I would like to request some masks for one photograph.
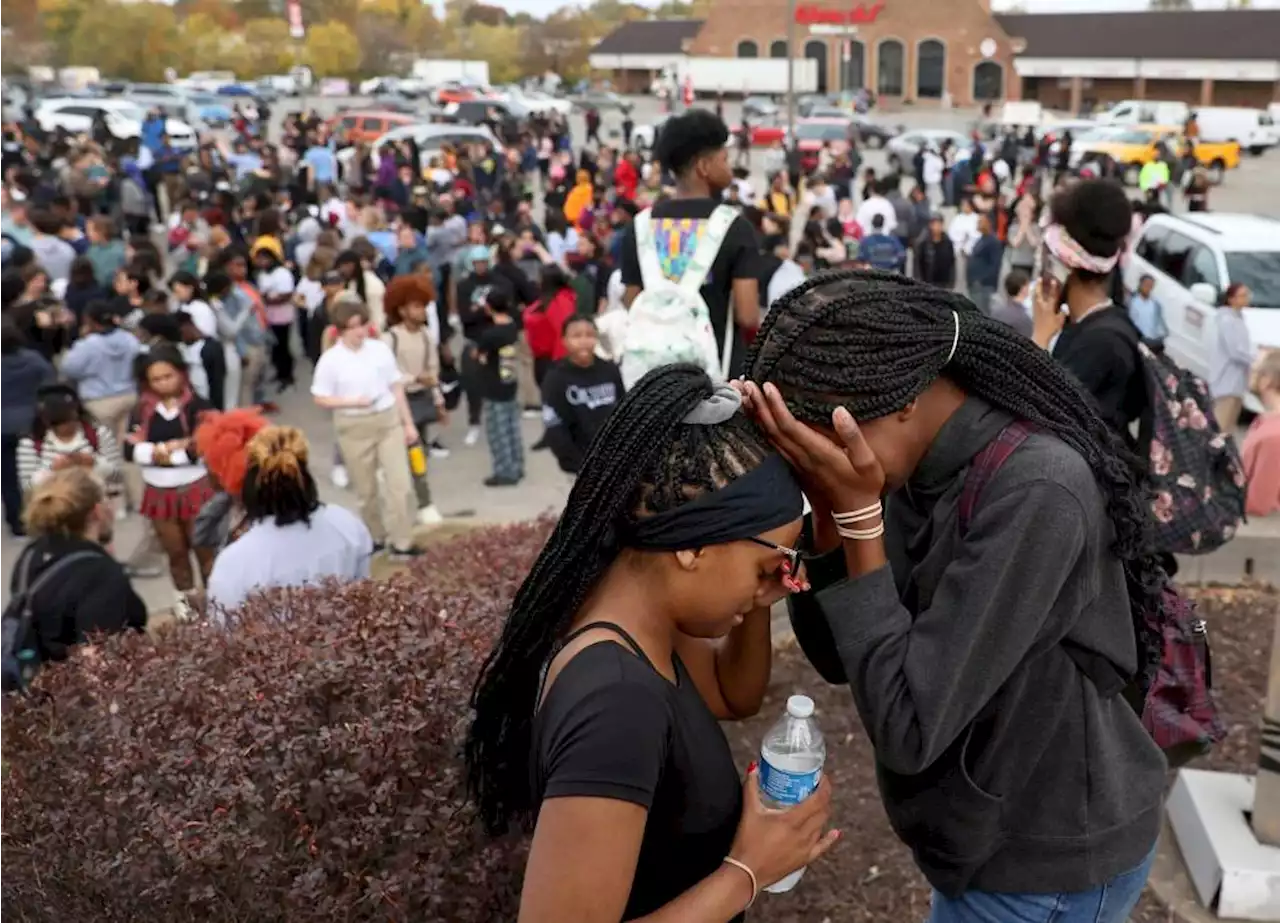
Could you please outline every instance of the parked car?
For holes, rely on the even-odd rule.
[[[413,137],[425,161],[439,153],[445,144],[456,146],[485,142],[491,143],[498,154],[503,153],[503,146],[485,126],[475,126],[441,123],[416,122],[412,124],[398,127],[377,138],[370,147],[370,153],[377,152],[382,145]],[[356,155],[355,147],[348,147],[338,151],[337,158],[346,169]]]
[[[234,117],[233,109],[214,94],[193,92],[189,94],[190,103],[195,111],[195,116],[199,122],[211,128],[221,128],[230,124]]]
[[[742,107],[743,116],[749,120],[759,118],[772,119],[779,115],[779,108],[776,102],[768,96],[750,96],[743,100]]]
[[[1180,136],[1181,128],[1156,125],[1130,126],[1099,140],[1079,145],[1073,144],[1070,161],[1073,167],[1081,165],[1091,159],[1105,155],[1113,159],[1121,168],[1123,181],[1128,185],[1136,186],[1143,166],[1157,158],[1162,140],[1180,150],[1186,142]],[[1198,164],[1207,168],[1211,182],[1217,184],[1223,181],[1226,170],[1238,168],[1241,157],[1241,145],[1235,142],[1196,142],[1193,146],[1193,153]]]
[[[512,88],[504,97],[508,100],[519,104],[532,113],[557,113],[566,117],[573,113],[574,105],[570,100],[554,96],[539,90],[525,90],[517,86]]]
[[[381,109],[360,109],[342,111],[331,117],[326,123],[331,131],[338,134],[354,144],[373,142],[394,128],[412,124],[418,120],[413,115]]]
[[[810,116],[814,109],[821,107],[826,108],[838,105],[839,98],[831,94],[818,94],[805,94],[797,97],[796,103],[797,115],[806,118]]]
[[[1243,313],[1254,345],[1260,351],[1280,348],[1280,220],[1250,214],[1212,213],[1158,214],[1149,218],[1131,248],[1123,269],[1125,288],[1134,292],[1144,274],[1155,278],[1154,298],[1161,304],[1169,334],[1164,345],[1169,356],[1180,365],[1205,379],[1209,376],[1209,359],[1216,334],[1218,307],[1228,285],[1241,282],[1250,288],[1253,300]],[[1251,394],[1245,404],[1256,413],[1263,409]]]
[[[655,140],[670,115],[662,114],[650,124],[634,126],[632,137],[632,144],[637,150],[644,151],[651,150]]]
[[[217,95],[233,97],[252,98],[256,98],[255,88],[247,84],[233,83],[229,83],[218,87],[216,90]]]
[[[961,132],[942,129],[916,129],[890,139],[887,144],[889,166],[895,170],[909,169],[913,163],[916,153],[924,147],[930,147],[940,150],[943,144],[949,141],[958,149],[970,147],[970,139]]]
[[[582,111],[593,108],[602,112],[611,110],[620,112],[629,110],[633,107],[623,98],[613,91],[597,90],[588,89],[583,93],[570,98],[572,104],[577,110]]]
[[[786,135],[786,126],[776,117],[772,119],[762,119],[756,122],[748,121],[752,147],[771,147],[784,140]],[[736,144],[736,138],[741,134],[741,125],[729,126],[733,139],[732,143]]]
[[[824,148],[829,149],[835,154],[848,148],[849,118],[813,118],[797,121],[795,131],[795,145],[800,154],[801,169],[806,173],[818,169],[821,154]]]
[[[43,131],[53,131],[60,128],[74,134],[91,133],[93,120],[98,113],[105,113],[107,127],[117,139],[140,137],[142,123],[146,117],[146,110],[129,100],[114,98],[95,99],[72,97],[55,97],[42,100],[34,111],[36,119]],[[166,117],[166,133],[174,147],[180,149],[195,148],[198,139],[195,131],[186,121]]]
[[[453,102],[461,102],[487,98],[482,89],[471,84],[459,81],[444,83],[432,93],[433,101],[438,105],[444,106]]]
[[[898,136],[903,130],[901,126],[896,127],[880,124],[872,121],[861,115],[855,115],[851,120],[856,127],[856,133],[859,144],[867,148],[876,149],[885,147],[891,139]]]
[[[1198,138],[1201,142],[1215,142],[1234,141],[1255,156],[1259,156],[1271,147],[1280,144],[1280,131],[1268,111],[1258,108],[1236,107],[1201,107],[1194,112],[1199,131]]]

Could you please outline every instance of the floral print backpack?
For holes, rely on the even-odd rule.
[[[1219,431],[1211,409],[1211,400],[1205,382],[1142,342],[1138,347],[1146,376],[1151,409],[1149,419],[1145,419],[1139,444],[1149,446],[1150,478],[1154,493],[1155,544],[1158,550],[1189,555],[1206,554],[1229,542],[1243,521],[1246,481],[1243,464],[1233,438]]]

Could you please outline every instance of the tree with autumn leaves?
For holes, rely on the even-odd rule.
[[[585,9],[567,5],[540,19],[474,0],[445,0],[443,19],[421,0],[301,0],[306,36],[301,42],[290,38],[282,0],[178,0],[174,4],[112,0],[6,0],[0,5],[5,27],[3,62],[6,72],[18,72],[33,64],[97,67],[104,76],[143,81],[163,80],[164,71],[231,70],[244,79],[284,72],[296,64],[308,64],[319,77],[348,77],[407,72],[413,59],[427,57],[487,60],[493,81],[500,83],[553,71],[569,81],[587,76],[589,48],[620,23],[655,15],[653,10],[621,0],[599,0]],[[658,15],[698,15],[709,0],[666,0]]]

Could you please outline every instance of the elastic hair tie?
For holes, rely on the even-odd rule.
[[[960,321],[958,311],[952,309],[954,324],[954,328],[953,339],[949,353],[944,362],[944,367],[951,362],[957,350],[960,332]]]

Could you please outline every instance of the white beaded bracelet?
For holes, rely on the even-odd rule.
[[[880,500],[874,504],[851,512],[836,512],[831,515],[837,525],[847,525],[870,520],[881,516],[883,512],[883,506]]]
[[[867,529],[852,529],[837,525],[837,533],[843,538],[857,541],[872,540],[883,536],[885,532],[885,528],[883,522],[879,522],[874,527]]]

